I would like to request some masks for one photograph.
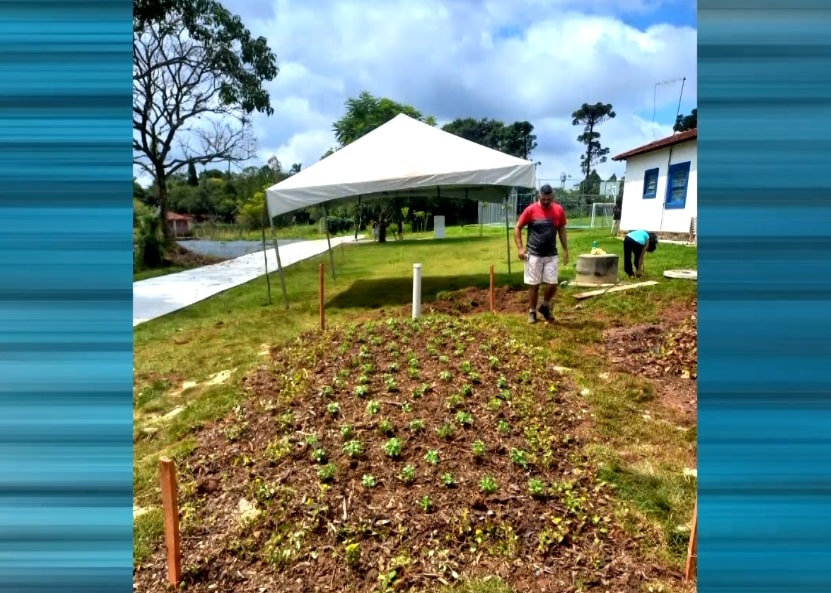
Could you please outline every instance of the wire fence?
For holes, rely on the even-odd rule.
[[[573,229],[586,228],[611,228],[613,223],[612,212],[615,201],[613,196],[596,194],[588,195],[574,195],[555,196],[555,200],[564,208],[568,221],[568,227]],[[508,226],[514,226],[521,212],[536,200],[537,194],[530,192],[520,192],[514,191],[510,195],[506,203],[500,204],[479,202],[479,224],[486,225],[506,225],[506,207]]]

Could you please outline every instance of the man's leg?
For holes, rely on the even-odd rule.
[[[558,257],[556,256],[550,258],[546,258],[542,276],[542,282],[546,284],[545,291],[543,297],[543,302],[539,309],[540,312],[547,321],[551,321],[553,317],[551,313],[551,302],[557,291],[558,287]]]
[[[634,262],[635,273],[637,277],[641,277],[641,269],[639,268],[639,264],[642,253],[647,246],[637,245],[634,250]]]
[[[529,315],[528,319],[529,323],[536,323],[536,313],[539,290],[539,286],[541,281],[542,271],[542,259],[532,255],[527,255],[525,260],[524,269],[524,281],[529,287]]]
[[[634,274],[632,262],[633,250],[633,246],[636,242],[629,237],[624,238],[624,270],[627,276],[631,278]]]
[[[539,284],[529,286],[529,311],[536,311],[538,302]]]

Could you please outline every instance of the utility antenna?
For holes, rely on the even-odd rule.
[[[686,77],[683,77],[680,91],[679,96],[678,104],[676,112],[676,122],[677,122],[680,115],[680,107],[683,95]]]
[[[658,86],[662,86],[672,84],[681,81],[682,83],[682,94],[683,92],[683,82],[685,81],[685,77],[681,78],[677,78],[660,82],[655,83],[653,90],[653,107],[652,124],[651,124],[653,136],[653,141],[655,138],[655,124],[656,104],[657,90]],[[680,108],[680,97],[679,99],[679,110]]]

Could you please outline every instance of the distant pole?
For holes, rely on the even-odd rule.
[[[422,270],[422,265],[418,262],[413,265],[413,290],[412,313],[412,319],[419,319],[421,312],[421,292]]]
[[[283,267],[281,264],[281,258],[280,258],[278,241],[276,235],[273,218],[269,212],[269,217],[272,233],[272,238],[281,282],[284,301],[284,307],[287,311],[289,307]]]
[[[336,277],[334,259],[330,238],[328,220],[328,212],[324,204],[323,206],[326,231],[326,235],[328,248],[330,259],[330,264],[332,269],[333,281]]]
[[[177,488],[174,462],[169,457],[161,457],[160,462],[160,476],[165,532],[165,538],[168,573],[168,582],[177,587],[181,580],[182,571],[181,558],[181,541],[179,527],[179,519],[177,495]]]
[[[508,209],[509,203],[507,195],[506,195],[504,203],[505,215],[506,233],[507,251],[508,269],[509,277],[511,274],[511,259],[510,238],[509,217],[508,213]]]
[[[490,309],[493,314],[495,311],[495,284],[494,271],[494,267],[492,264],[490,267]]]
[[[270,280],[268,272],[267,252],[266,243],[265,224],[266,220],[262,220],[262,239],[264,260],[265,274],[267,284],[268,304],[271,305],[272,301],[270,285]],[[267,206],[264,211],[264,217],[267,213]]]
[[[320,320],[320,324],[321,330],[325,330],[325,317],[324,310],[325,312],[324,301],[324,264],[320,262],[319,267],[319,302]]]

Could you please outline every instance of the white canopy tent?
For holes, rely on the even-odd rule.
[[[310,206],[347,198],[380,199],[420,196],[430,193],[442,198],[464,198],[484,202],[507,203],[507,197],[513,187],[536,188],[535,166],[533,162],[506,154],[465,139],[400,113],[393,119],[304,170],[267,189],[266,196],[269,221],[279,215]],[[276,252],[286,307],[288,303],[280,258]]]

